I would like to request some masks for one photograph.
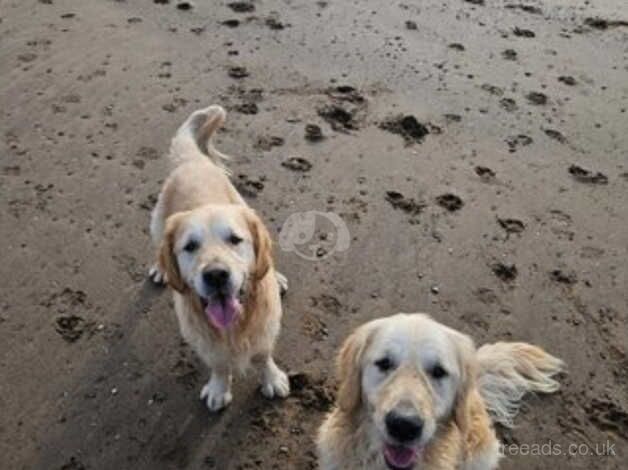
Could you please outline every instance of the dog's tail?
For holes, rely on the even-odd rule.
[[[508,427],[513,427],[513,418],[517,415],[523,396],[528,392],[551,393],[559,390],[559,383],[552,378],[563,370],[564,364],[561,360],[530,344],[520,343],[499,342],[494,344],[488,344],[481,347],[477,354],[479,364],[478,387],[481,395],[485,402],[487,410],[494,421]]]
[[[179,128],[171,141],[170,156],[172,163],[176,166],[196,158],[205,158],[209,157],[212,162],[224,169],[224,163],[229,157],[216,150],[212,143],[212,137],[216,130],[222,127],[226,119],[226,112],[220,105],[212,105],[210,106],[193,112]]]

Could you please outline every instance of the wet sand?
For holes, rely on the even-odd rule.
[[[409,2],[331,1],[179,2],[175,0],[0,0],[0,237],[4,242],[0,280],[0,468],[50,469],[171,468],[264,469],[315,469],[312,436],[334,397],[333,355],[347,333],[368,319],[397,312],[423,311],[483,342],[514,339],[537,343],[568,362],[560,394],[528,399],[514,431],[499,430],[506,444],[559,444],[566,455],[570,444],[614,444],[615,456],[507,456],[501,469],[624,469],[628,450],[628,114],[628,13],[622,0],[436,1]],[[179,337],[169,293],[150,284],[144,275],[154,255],[147,231],[150,212],[168,167],[165,155],[172,133],[191,111],[212,103],[222,104],[230,114],[216,146],[235,158],[229,165],[240,190],[262,215],[275,237],[292,214],[310,211],[339,214],[349,231],[349,249],[335,252],[335,234],[321,224],[313,240],[296,252],[277,246],[277,267],[290,278],[277,362],[292,373],[294,394],[282,403],[261,399],[254,375],[237,379],[233,405],[220,415],[210,415],[197,397],[208,373]]]

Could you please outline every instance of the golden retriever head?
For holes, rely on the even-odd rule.
[[[440,427],[455,422],[465,435],[469,419],[467,399],[473,382],[475,348],[470,338],[440,324],[423,314],[400,314],[372,321],[358,328],[344,343],[338,358],[340,385],[337,404],[343,412],[359,416],[370,427],[371,446],[378,450],[389,468],[396,470],[413,468],[421,461],[424,450],[437,438]]]
[[[193,210],[174,214],[167,219],[165,233],[159,255],[161,269],[166,273],[170,286],[178,292],[191,295],[195,304],[203,311],[211,325],[222,332],[234,324],[243,313],[243,302],[253,296],[257,284],[268,272],[272,265],[270,236],[254,210],[238,205],[208,205]]]

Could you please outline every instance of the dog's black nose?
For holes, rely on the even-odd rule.
[[[413,441],[420,437],[423,429],[423,420],[417,416],[406,416],[393,412],[389,412],[385,418],[385,422],[388,434],[402,444]]]
[[[213,288],[220,288],[225,287],[229,280],[229,271],[222,269],[212,269],[203,272],[203,280],[206,285]]]

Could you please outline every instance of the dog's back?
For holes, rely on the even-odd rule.
[[[214,104],[207,108],[196,111],[180,126],[172,140],[170,149],[169,158],[174,168],[164,185],[163,191],[160,196],[161,214],[164,219],[174,213],[189,210],[209,203],[222,204],[246,204],[230,182],[228,170],[223,166],[228,157],[215,149],[212,143],[212,136],[225,122],[226,114],[223,108]]]

